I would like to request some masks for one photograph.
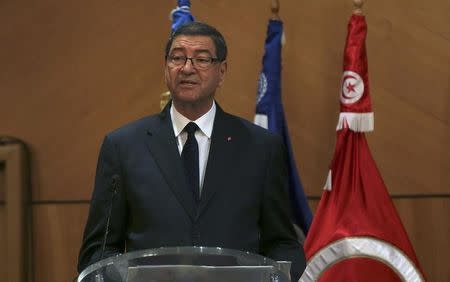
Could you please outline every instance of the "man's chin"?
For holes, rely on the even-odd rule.
[[[172,98],[175,100],[176,100],[181,103],[194,103],[198,101],[199,100],[199,96],[198,93],[189,91],[184,91],[180,93],[179,93]]]

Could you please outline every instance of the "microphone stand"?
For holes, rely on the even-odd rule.
[[[103,260],[106,247],[106,246],[108,235],[110,231],[110,221],[111,217],[114,198],[115,196],[118,192],[120,188],[120,175],[116,174],[112,176],[111,187],[111,197],[108,210],[107,219],[104,236],[103,240],[102,245],[100,260],[100,261]],[[95,282],[104,282],[103,274],[98,272],[95,276]]]

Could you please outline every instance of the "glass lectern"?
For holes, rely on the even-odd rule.
[[[171,247],[136,251],[104,259],[87,267],[78,277],[78,282],[167,282],[171,281],[194,282],[204,282],[208,281],[221,282],[290,282],[290,262],[278,262],[256,254],[234,250],[219,248],[197,247]]]

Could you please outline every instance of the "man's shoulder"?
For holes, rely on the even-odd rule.
[[[224,112],[224,118],[227,119],[231,126],[236,129],[241,128],[239,129],[254,138],[266,140],[269,139],[273,140],[274,139],[278,139],[281,137],[277,134],[273,133],[262,127],[253,123],[246,119],[226,112]]]
[[[157,113],[159,114],[154,114],[146,116],[141,118],[127,123],[107,133],[107,136],[113,139],[129,138],[134,135],[139,134],[145,133],[161,119],[161,113]]]

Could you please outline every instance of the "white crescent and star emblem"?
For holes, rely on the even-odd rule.
[[[342,87],[340,95],[340,99],[343,104],[352,104],[358,101],[362,96],[364,92],[364,83],[362,79],[358,73],[351,71],[344,71],[342,78]]]

